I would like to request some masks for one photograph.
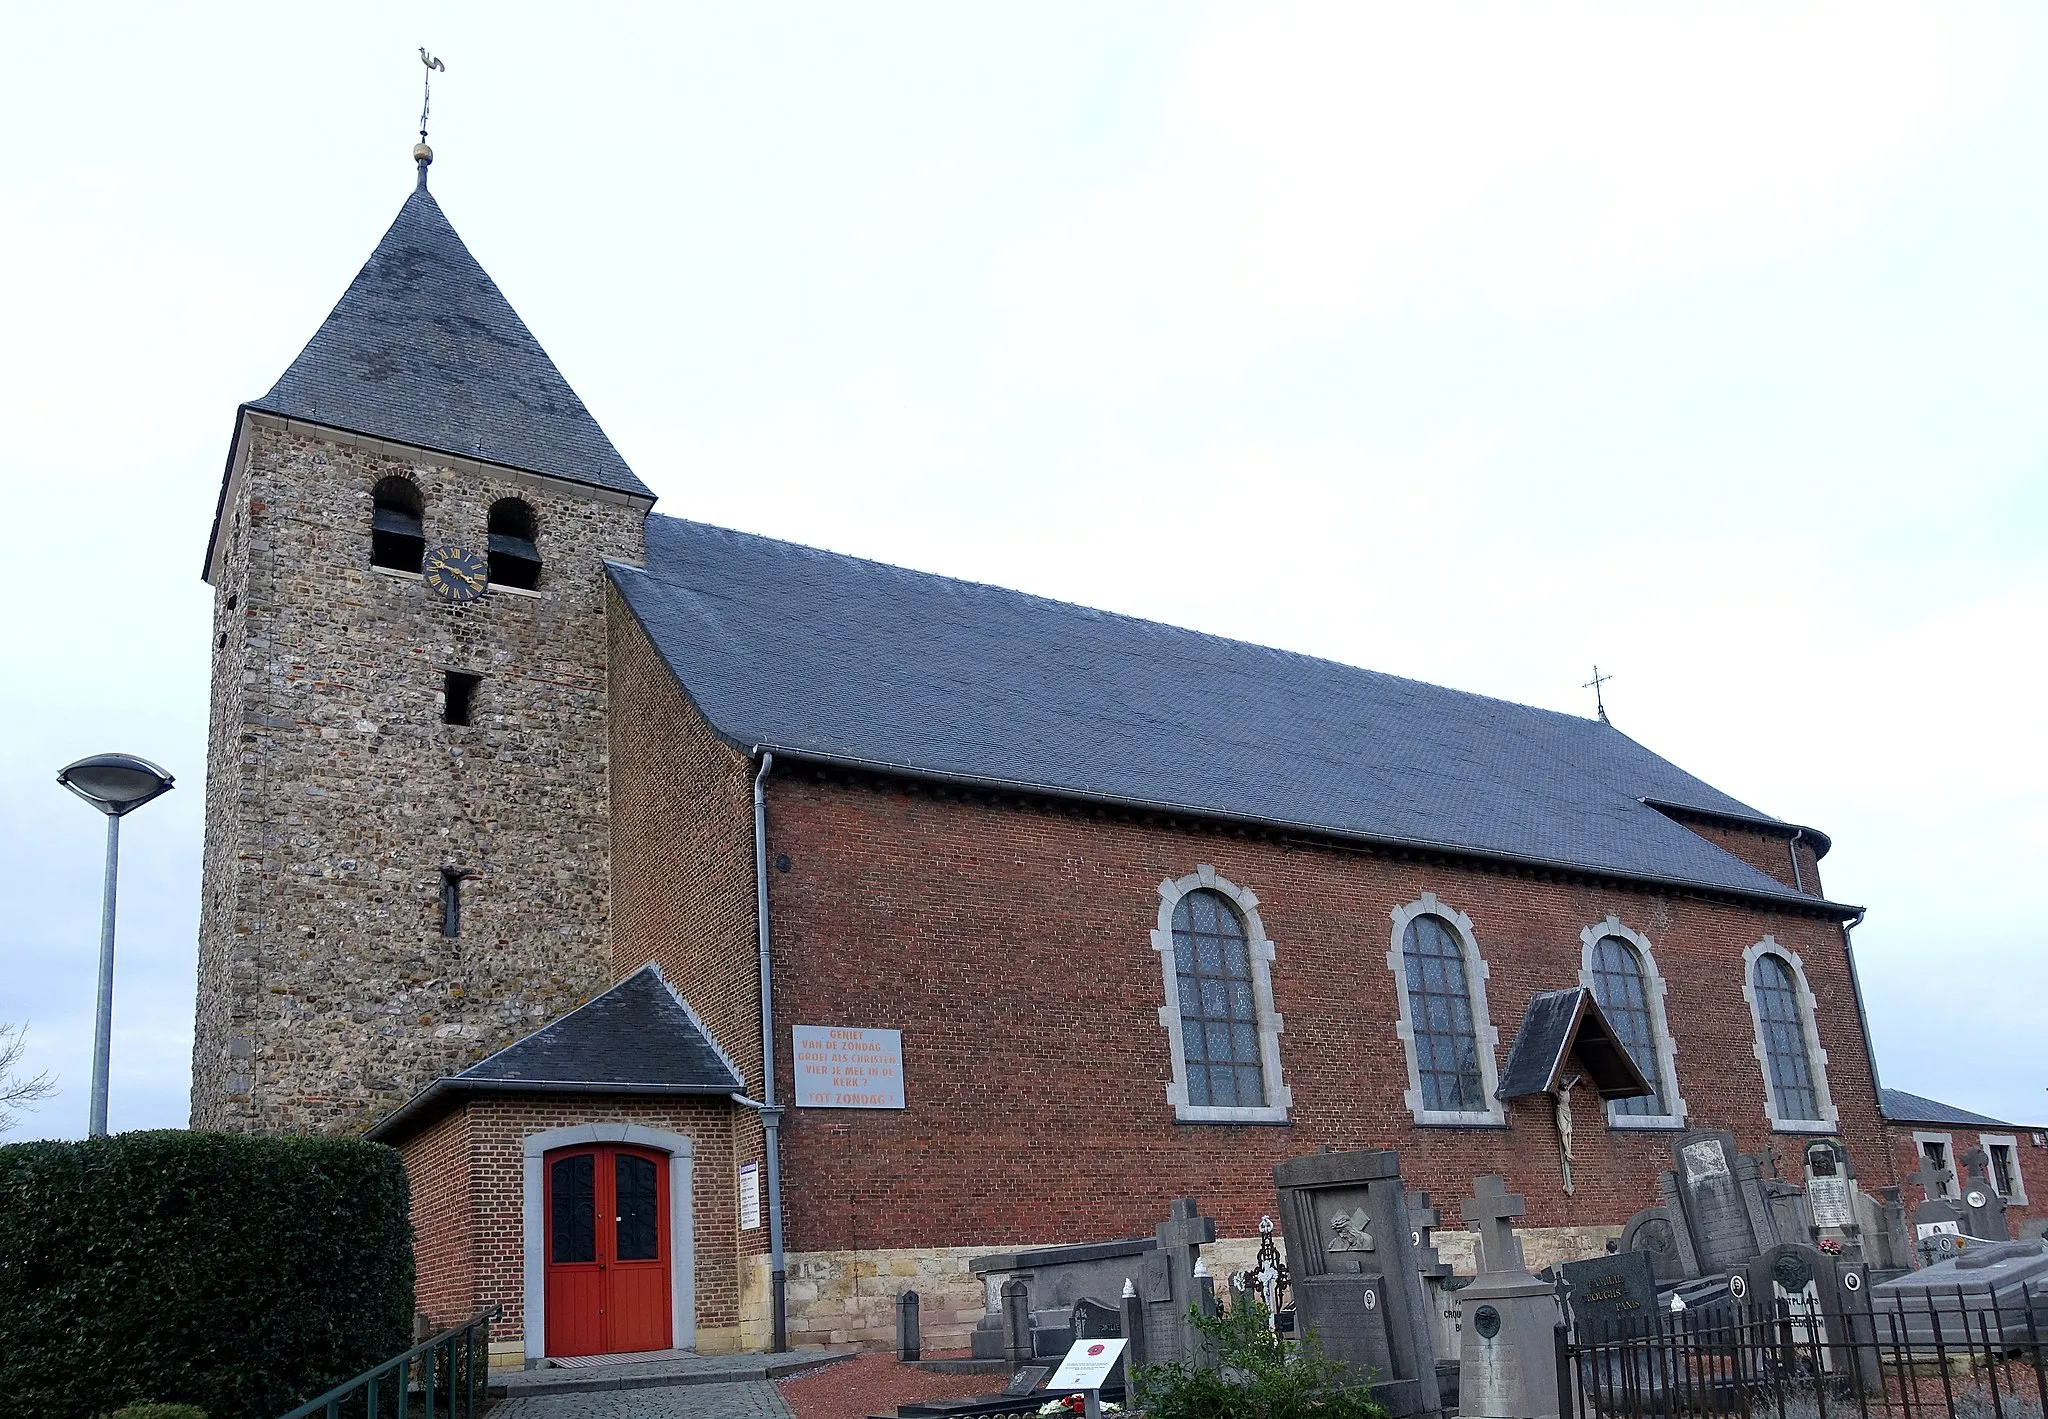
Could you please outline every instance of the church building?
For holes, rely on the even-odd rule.
[[[885,1343],[898,1291],[919,1290],[930,1350],[961,1346],[987,1302],[969,1261],[994,1251],[1149,1234],[1173,1198],[1195,1197],[1232,1248],[1274,1208],[1273,1166],[1324,1147],[1397,1150],[1406,1182],[1448,1208],[1488,1172],[1527,1196],[1531,1264],[1598,1252],[1656,1192],[1675,1131],[1725,1127],[1749,1153],[1795,1158],[1814,1134],[1841,1138],[1871,1185],[1898,1182],[1858,999],[1849,928],[1861,915],[1822,890],[1826,834],[1770,816],[1692,776],[1606,723],[703,524],[664,512],[456,233],[428,188],[424,145],[415,189],[332,313],[268,393],[238,409],[204,571],[216,606],[192,1126],[268,1132],[365,1133],[402,1151],[413,1189],[421,1309],[438,1324],[502,1304],[492,1355],[504,1365],[597,1352]],[[1564,1021],[1555,1060],[1517,1041]]]

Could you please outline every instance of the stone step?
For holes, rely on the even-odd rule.
[[[572,1368],[544,1368],[493,1376],[488,1392],[493,1399],[784,1379],[852,1358],[851,1354],[806,1349],[785,1354],[689,1355],[651,1360],[622,1356],[615,1362],[582,1365]]]

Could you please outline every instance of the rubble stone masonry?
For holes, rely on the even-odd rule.
[[[603,558],[639,563],[646,501],[245,412],[240,457],[224,502],[212,575],[216,601],[192,1122],[198,1128],[320,1133],[363,1126],[413,1092],[570,1009],[608,981],[610,903],[606,643]],[[523,497],[535,511],[544,569],[537,595],[499,588],[462,606],[434,597],[419,578],[369,565],[372,488],[389,474],[412,479],[423,497],[426,542],[485,551],[487,511],[498,497]],[[444,671],[481,674],[470,726],[442,723]],[[443,868],[466,868],[459,937],[441,934]]]

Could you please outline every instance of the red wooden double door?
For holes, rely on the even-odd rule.
[[[545,1342],[549,1356],[569,1356],[665,1349],[673,1345],[668,1156],[628,1146],[592,1144],[559,1150],[545,1156]]]

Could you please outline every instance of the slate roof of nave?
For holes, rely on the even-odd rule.
[[[1920,1123],[2015,1130],[2027,1127],[1980,1114],[1935,1100],[1890,1087],[1880,1087],[1879,1092],[1881,1114],[1889,1122]]]
[[[1607,724],[1267,647],[669,517],[648,517],[646,569],[608,564],[613,583],[708,722],[732,743],[825,762],[1150,807],[1347,838],[1417,846],[1849,912],[1788,888],[1666,816],[1645,799],[1788,829],[1682,770]]]
[[[406,199],[395,220],[321,327],[268,393],[248,408],[637,495],[652,498],[503,294],[466,247],[429,191],[421,185]]]

